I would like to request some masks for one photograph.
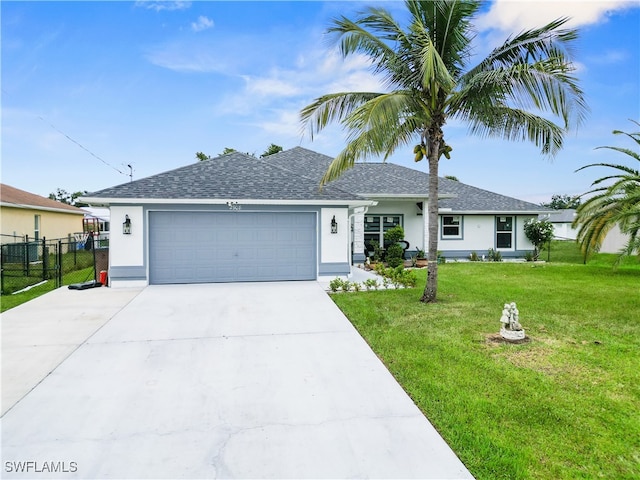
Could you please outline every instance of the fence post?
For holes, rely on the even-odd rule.
[[[49,260],[48,249],[46,243],[46,239],[44,236],[42,239],[42,279],[43,281],[47,280],[47,275],[49,267]]]
[[[56,287],[58,288],[62,286],[63,282],[63,262],[62,245],[62,241],[60,240],[58,241],[57,264]]]
[[[92,237],[92,245],[93,257],[94,277],[94,281],[97,282],[98,280],[98,274],[96,266],[96,242],[94,237],[93,239],[93,232],[89,233]]]
[[[25,234],[23,253],[24,251],[23,260],[23,269],[25,273],[25,276],[29,277],[29,236]]]
[[[4,268],[5,256],[4,252],[5,250],[3,245],[2,247],[2,251],[0,254],[0,294],[4,294]],[[8,254],[8,246],[6,250]]]

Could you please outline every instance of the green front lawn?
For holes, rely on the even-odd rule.
[[[600,262],[585,265],[573,263],[445,263],[439,269],[439,304],[424,305],[418,301],[427,273],[422,269],[418,289],[335,294],[334,299],[400,383],[477,479],[640,478],[640,266],[636,258],[614,271],[610,265],[614,257],[600,256]],[[497,343],[491,339],[499,330],[503,303],[516,301],[521,322],[532,342],[520,345]],[[566,259],[556,250],[558,260]]]
[[[52,279],[41,285],[39,285],[21,293],[9,294],[0,296],[0,313],[31,300],[55,289],[57,283]],[[94,279],[94,271],[93,266],[83,269],[67,273],[63,275],[63,284],[68,285],[74,283],[80,283]]]

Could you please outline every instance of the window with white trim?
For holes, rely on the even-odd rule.
[[[380,246],[384,248],[384,233],[395,226],[402,225],[402,215],[397,214],[393,215],[365,215],[364,222],[364,237],[365,247],[367,251],[373,251],[371,244],[372,241],[377,241]]]
[[[35,216],[34,214],[34,234],[35,240],[39,240],[40,239],[41,221],[41,215],[36,214]]]
[[[441,238],[446,239],[458,239],[462,238],[462,231],[461,226],[462,220],[461,216],[457,215],[442,215],[441,218]]]
[[[496,217],[496,249],[511,249],[513,244],[513,217],[509,216],[502,217]]]

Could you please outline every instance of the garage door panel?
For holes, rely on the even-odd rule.
[[[316,217],[315,213],[301,212],[150,212],[150,283],[178,283],[295,280],[316,279]]]

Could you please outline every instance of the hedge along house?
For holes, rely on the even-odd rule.
[[[348,275],[352,263],[364,262],[372,239],[383,243],[384,232],[395,225],[403,225],[406,240],[410,243],[408,254],[427,247],[427,209],[428,174],[389,163],[359,163],[337,180],[320,189],[318,183],[333,158],[298,147],[260,159],[236,152],[86,195],[83,200],[92,204],[111,207],[111,224],[109,277],[112,286],[133,286],[148,284],[253,281],[314,280],[321,276]],[[506,256],[520,256],[534,248],[523,233],[524,222],[544,211],[541,207],[441,178],[440,250],[448,257],[467,257],[472,250],[481,255],[493,247]]]

